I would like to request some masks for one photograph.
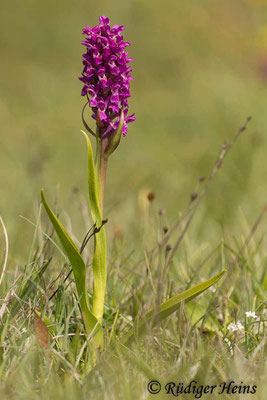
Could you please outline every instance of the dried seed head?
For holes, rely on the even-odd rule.
[[[173,247],[169,244],[167,245],[166,246],[166,250],[165,248],[167,254],[172,248]]]
[[[168,228],[169,227],[165,226],[163,228],[163,232],[165,235],[168,231]]]
[[[198,194],[194,192],[191,194],[191,201],[194,201],[198,196]]]
[[[153,192],[149,192],[147,195],[147,199],[151,202],[155,199],[155,193]]]
[[[75,185],[72,189],[72,191],[75,195],[76,194],[79,192],[79,188],[76,186]]]
[[[241,133],[245,131],[246,130],[246,126],[242,126],[239,130],[239,133]]]

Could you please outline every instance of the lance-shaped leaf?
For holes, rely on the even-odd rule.
[[[204,282],[201,283],[181,293],[180,293],[164,302],[157,308],[150,311],[142,318],[138,322],[122,339],[122,343],[125,344],[131,339],[133,338],[134,334],[141,335],[145,331],[147,326],[150,320],[152,322],[152,326],[158,322],[163,320],[176,311],[177,311],[180,306],[181,302],[187,302],[191,300],[202,293],[221,279],[225,272],[225,270],[220,273]]]
[[[46,210],[48,216],[53,225],[56,232],[63,247],[70,262],[74,275],[77,290],[84,321],[87,333],[90,333],[94,328],[98,321],[90,310],[86,286],[86,266],[81,256],[77,247],[65,229],[51,209],[48,204],[45,198],[43,190],[41,190],[41,195],[43,204]]]
[[[102,227],[95,237],[95,251],[93,261],[94,290],[93,297],[93,313],[101,323],[102,319],[104,308],[104,303],[106,284],[106,277],[107,273],[106,266],[106,237],[103,225]],[[99,228],[102,224],[102,215],[99,204],[100,194],[100,185],[98,175],[95,168],[93,152],[90,140],[87,134],[83,133],[87,141],[88,161],[88,185],[90,204],[91,212],[93,221]]]
[[[105,151],[104,156],[106,158],[107,158],[115,151],[119,144],[121,139],[122,132],[124,121],[124,113],[122,109],[120,116],[120,120],[119,125],[113,136],[110,141]]]
[[[94,157],[91,142],[87,134],[83,131],[80,131],[83,133],[87,143],[88,159],[88,184],[89,196],[91,211],[94,222],[96,222],[99,227],[102,221],[102,216],[100,208],[100,184],[99,180],[94,163]]]

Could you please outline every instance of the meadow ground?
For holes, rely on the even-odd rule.
[[[188,383],[192,380],[208,385],[231,381],[257,387],[256,394],[240,394],[240,398],[264,399],[266,388],[266,293],[267,285],[266,262],[266,162],[267,6],[265,0],[181,2],[143,1],[79,1],[13,2],[1,0],[0,118],[1,122],[0,151],[0,214],[6,226],[10,244],[7,268],[0,288],[1,342],[0,399],[94,398],[115,399],[149,398],[147,384],[153,378],[164,384],[171,381]],[[40,188],[44,187],[48,197],[77,244],[81,243],[91,224],[88,211],[86,176],[86,150],[80,130],[82,126],[80,115],[84,102],[80,95],[81,85],[77,78],[82,68],[81,28],[97,24],[99,15],[108,15],[112,22],[126,25],[125,38],[132,43],[128,53],[134,57],[131,108],[137,119],[129,128],[129,133],[110,160],[106,193],[106,206],[109,266],[105,316],[106,336],[106,351],[101,363],[88,375],[82,367],[84,354],[79,343],[73,348],[73,337],[78,325],[82,336],[82,325],[71,279],[65,283],[59,273],[68,267],[62,254],[42,232],[52,235],[52,229],[40,207]],[[136,337],[128,350],[108,346],[110,342],[132,326],[133,322],[157,303],[159,294],[163,300],[223,270],[227,269],[226,277],[191,303],[182,304],[179,311],[142,337]],[[164,268],[165,246],[160,257],[157,251],[164,236],[163,227],[172,228],[189,204],[198,208],[170,263]],[[54,324],[53,355],[39,347],[33,327],[33,308],[40,308]],[[225,140],[229,143],[249,115],[252,119],[219,168],[215,160]],[[167,242],[173,247],[186,226],[186,216]],[[216,174],[201,197],[207,181],[199,182],[200,176],[208,176],[215,164]],[[234,398],[238,395],[215,393],[212,398]],[[244,329],[230,330],[228,325],[240,321]],[[90,265],[92,247],[88,246],[84,254]],[[1,227],[0,248],[2,258],[5,241]],[[44,262],[51,259],[46,271],[40,276]],[[258,318],[246,317],[247,311],[254,311]],[[146,195],[151,191],[156,195],[150,203]],[[48,300],[59,285],[60,289],[53,298]],[[192,193],[199,194],[192,202]]]

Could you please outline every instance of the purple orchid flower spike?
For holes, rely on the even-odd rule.
[[[102,15],[99,19],[100,24],[92,28],[88,26],[82,32],[86,36],[82,44],[87,48],[86,52],[83,56],[83,62],[84,68],[80,79],[84,85],[82,89],[82,96],[87,96],[89,105],[93,110],[92,118],[96,120],[97,128],[97,133],[101,141],[106,141],[106,148],[119,127],[123,136],[127,135],[128,124],[136,119],[134,114],[127,115],[129,107],[128,98],[131,97],[130,92],[130,81],[133,79],[131,75],[132,69],[128,64],[134,60],[128,56],[126,49],[131,43],[124,41],[122,34],[124,27],[117,25],[111,26],[108,18]],[[123,124],[120,123],[123,111]]]

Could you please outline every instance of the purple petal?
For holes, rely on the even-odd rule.
[[[130,42],[125,42],[122,33],[124,30],[124,26],[116,24],[111,27],[108,17],[100,16],[98,25],[92,28],[87,25],[83,30],[84,39],[81,44],[86,47],[86,52],[83,56],[82,60],[84,68],[82,73],[79,78],[83,83],[82,96],[89,95],[90,99],[90,107],[94,110],[92,117],[95,120],[98,113],[102,128],[102,135],[110,134],[118,128],[122,108],[124,113],[123,135],[126,135],[129,123],[133,122],[135,118],[134,114],[127,116],[129,107],[127,99],[130,97],[130,82],[133,78],[131,76],[132,69],[129,65],[133,60],[124,49],[130,45]]]
[[[109,25],[109,18],[108,18],[104,16],[100,16],[99,19],[100,24],[105,25]]]

